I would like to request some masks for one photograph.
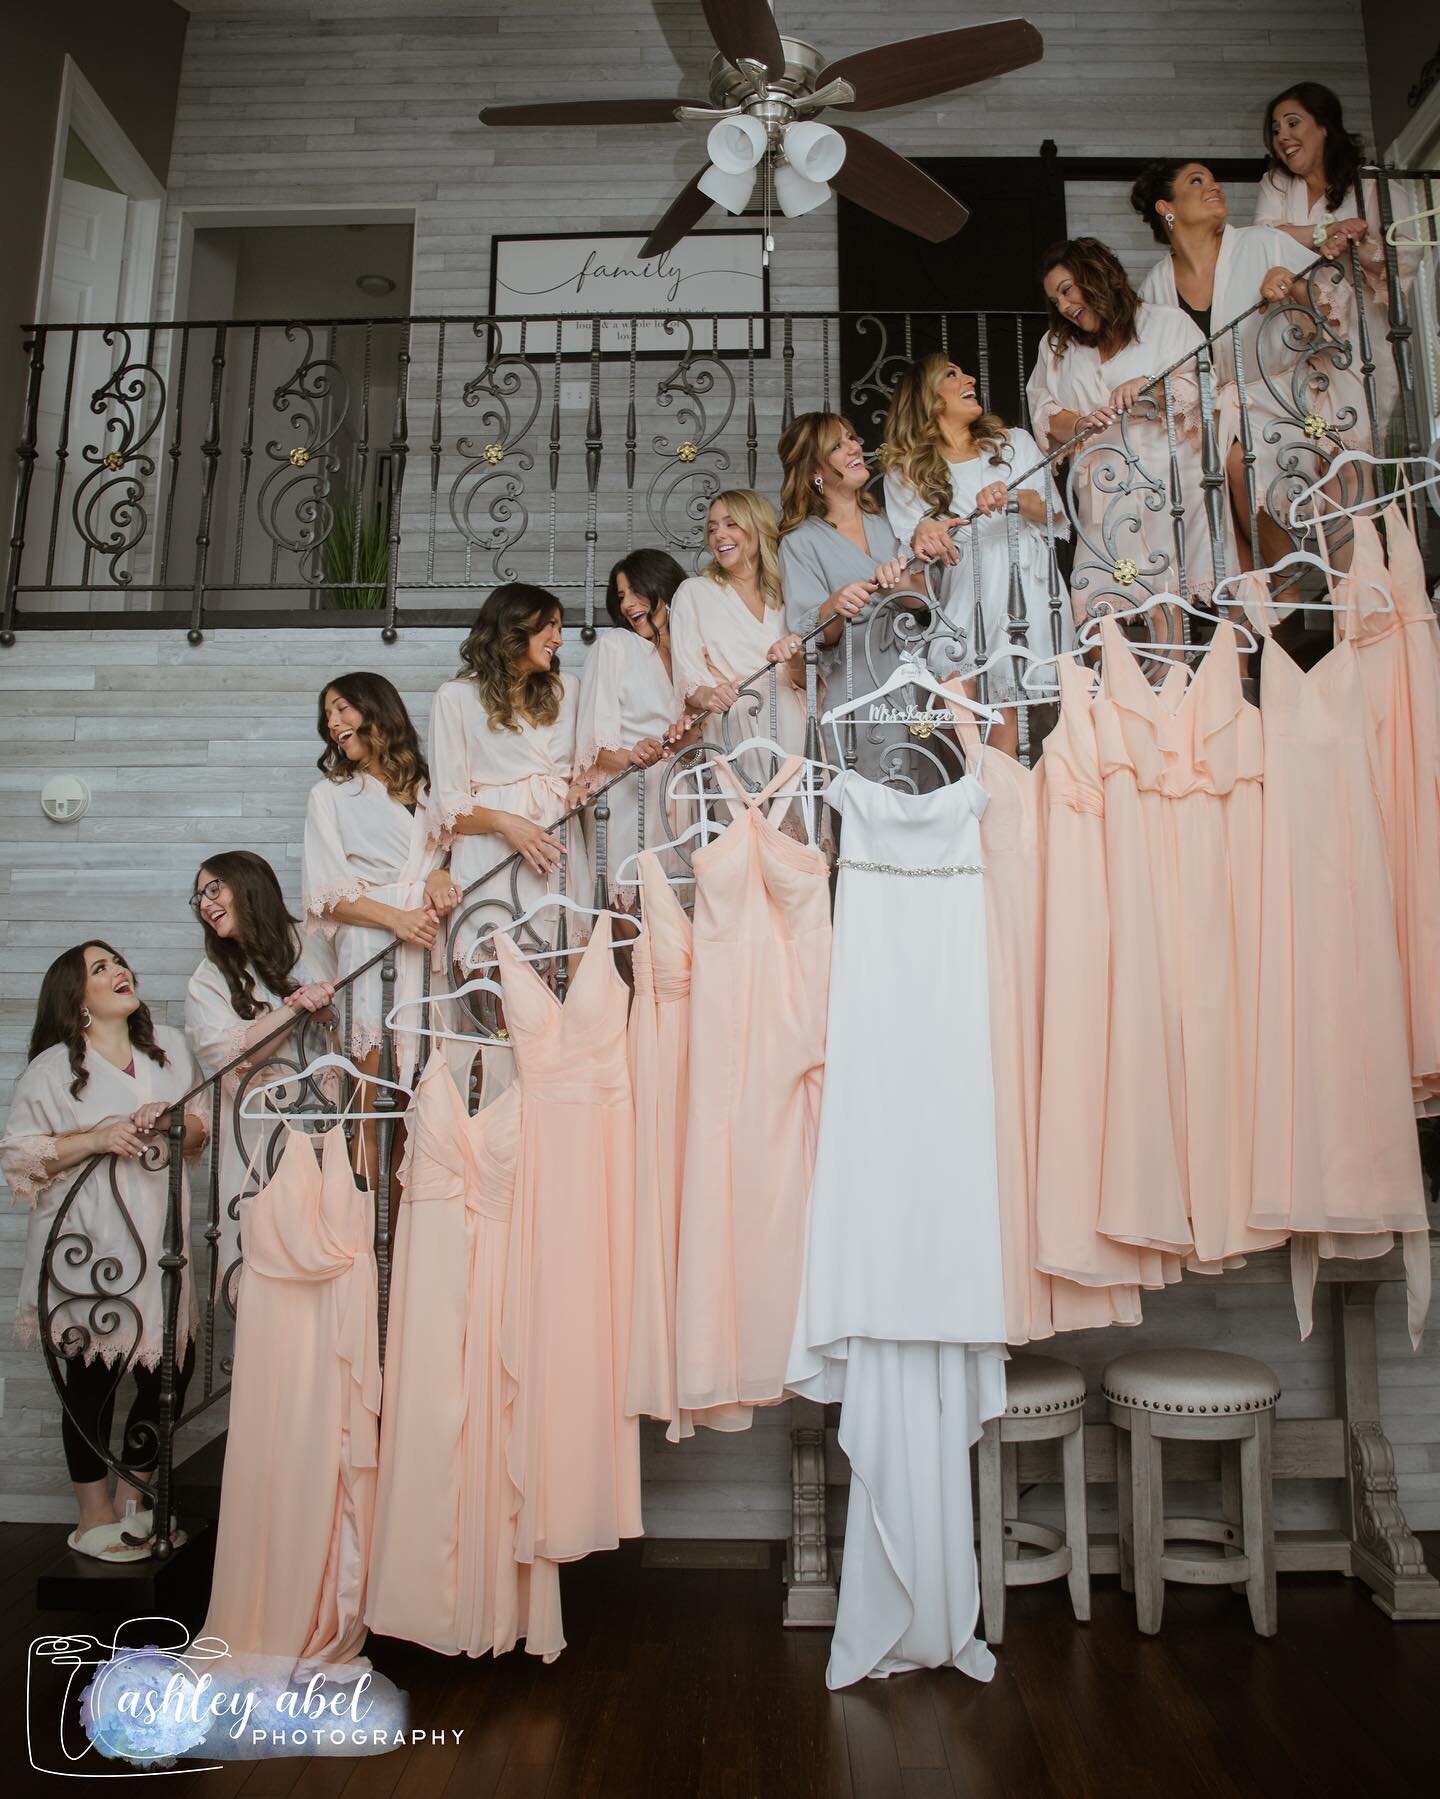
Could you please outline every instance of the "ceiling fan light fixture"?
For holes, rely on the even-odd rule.
[[[832,197],[832,190],[827,183],[809,179],[788,163],[782,161],[775,167],[774,180],[775,199],[785,217],[797,217],[818,209]]]
[[[728,171],[711,164],[697,182],[698,191],[730,213],[738,215],[745,210],[754,188],[756,175],[753,167],[741,172]]]
[[[766,152],[768,137],[765,127],[755,119],[743,114],[736,117],[724,119],[713,126],[707,138],[707,148],[712,163],[717,170],[728,175],[740,175],[756,168]]]
[[[816,183],[828,183],[838,172],[846,158],[846,142],[839,132],[829,126],[811,121],[791,123],[784,132],[784,154],[787,161],[801,177]]]

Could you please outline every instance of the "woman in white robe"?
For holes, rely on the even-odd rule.
[[[324,777],[309,792],[304,835],[302,885],[304,911],[313,928],[335,940],[341,983],[398,938],[393,1002],[413,1001],[422,995],[424,962],[459,894],[445,866],[449,841],[431,836],[427,811],[428,773],[417,734],[399,693],[385,677],[361,671],[330,682],[320,695],[318,729],[326,748],[318,763]],[[337,1011],[349,1020],[348,1052],[366,1072],[377,1072],[384,1019],[382,967],[377,964],[339,991]],[[418,1037],[403,1028],[394,1034],[396,1078],[408,1085],[416,1067]]]
[[[123,1476],[111,1494],[108,1466],[94,1445],[109,1445],[117,1382],[128,1368],[135,1376],[136,1394],[117,1458],[130,1473],[145,1474],[156,1465],[164,1320],[162,1270],[169,1196],[168,1158],[160,1141],[170,1110],[202,1079],[181,1033],[153,1023],[128,963],[108,945],[93,940],[68,950],[49,967],[42,983],[26,1065],[15,1085],[0,1151],[0,1163],[14,1201],[30,1208],[14,1331],[21,1343],[40,1340],[42,1305],[50,1346],[64,1358],[66,1397],[62,1434],[79,1517],[70,1547],[102,1561],[140,1560],[149,1550],[122,1542],[122,1533],[144,1538],[152,1526],[151,1514],[125,1517],[126,1504],[142,1496]],[[184,1252],[176,1341],[176,1374],[180,1404],[189,1375],[197,1320],[189,1260],[189,1182],[181,1169],[181,1209]],[[207,1138],[203,1100],[185,1107],[183,1153],[186,1162],[199,1154]],[[52,1255],[46,1255],[49,1233],[86,1163],[103,1158],[77,1188]]]
[[[1057,574],[1053,593],[1050,541],[1069,537],[1069,524],[1043,453],[1031,434],[982,409],[976,378],[938,351],[909,366],[899,378],[887,420],[883,450],[885,510],[903,552],[944,564],[940,588],[942,610],[964,639],[964,656],[942,635],[931,650],[932,673],[944,680],[977,655],[977,614],[982,624],[985,661],[1009,643],[1010,531],[1006,513],[1013,483],[1018,506],[1016,556],[1025,615],[1024,644],[1042,658],[1074,642],[1071,602]],[[986,676],[986,697],[998,701],[1017,698],[1021,687],[1013,664],[1001,662]],[[1019,748],[1016,716],[1012,711],[993,727],[991,740],[1011,755]]]
[[[1204,346],[1196,323],[1179,308],[1141,301],[1112,249],[1088,236],[1054,246],[1044,257],[1043,282],[1051,319],[1026,390],[1032,424],[1043,447],[1056,449],[1083,431],[1086,439],[1069,458],[1069,489],[1080,539],[1071,589],[1078,608],[1112,587],[1134,586],[1135,596],[1169,590],[1207,599],[1216,581],[1209,522],[1203,500],[1199,382],[1195,360],[1185,361],[1170,378],[1171,410],[1167,421],[1162,387],[1143,395],[1149,381]],[[1172,510],[1171,431],[1183,513],[1184,584],[1182,589]],[[1223,568],[1234,573],[1233,533],[1222,529]],[[1128,583],[1112,570],[1127,560],[1137,567]],[[1222,497],[1223,526],[1229,526],[1229,510]],[[1127,464],[1126,447],[1139,466]]]
[[[274,1121],[241,1118],[238,1109],[246,1087],[274,1072],[273,1059],[282,1056],[292,1067],[296,1050],[289,1034],[298,1022],[326,1012],[334,996],[333,984],[317,978],[272,867],[254,852],[242,850],[214,854],[197,872],[190,902],[204,930],[206,954],[186,985],[185,1027],[190,1046],[207,1077],[228,1069],[220,1085],[218,1135],[211,1175],[218,1233],[214,1279],[208,1274],[209,1244],[200,1251],[202,1280],[233,1314],[239,1275],[244,1202],[264,1185],[283,1136]],[[258,1058],[231,1067],[250,1047],[280,1033]],[[303,1038],[307,1053],[330,1047],[311,1030]]]
[[[700,575],[683,580],[672,599],[671,623],[675,684],[690,712],[705,715],[704,741],[718,746],[724,742],[719,716],[735,708],[729,729],[732,743],[756,735],[775,738],[789,755],[804,754],[806,725],[803,661],[799,637],[786,626],[778,548],[778,523],[771,503],[752,490],[740,489],[717,493],[707,513],[706,538],[710,558]],[[763,777],[770,769],[747,756],[743,761],[747,778]],[[740,698],[740,686],[768,663],[776,665]]]
[[[653,848],[673,835],[664,798],[664,761],[698,733],[698,727],[686,728],[683,704],[675,684],[669,605],[685,578],[680,565],[663,550],[640,548],[611,568],[605,603],[613,628],[601,632],[590,650],[580,678],[576,766],[591,793],[613,781],[603,799],[610,812],[606,828],[605,873],[613,902],[634,901],[633,863],[623,891],[612,886],[621,864],[639,850],[639,779],[633,770],[644,771],[644,845]],[[598,832],[593,803],[585,815],[592,865],[599,869]],[[674,872],[664,852],[661,863]]]
[[[455,954],[464,975],[478,932],[507,924],[548,891],[563,890],[582,904],[593,904],[593,881],[580,822],[558,823],[585,795],[575,777],[579,681],[557,667],[563,637],[561,603],[544,589],[513,582],[493,590],[461,648],[462,674],[438,688],[431,711],[428,760],[430,770],[429,829],[434,844],[453,836],[450,873],[462,895],[453,929]],[[533,921],[535,936],[553,942],[557,912],[553,907]],[[566,914],[567,941],[573,945],[580,937],[575,916]],[[471,892],[471,887],[514,855],[515,862]]]
[[[780,559],[787,625],[805,638],[825,625],[816,642],[818,675],[823,685],[821,705],[834,704],[880,686],[898,665],[902,646],[918,640],[926,609],[916,601],[883,602],[888,590],[920,583],[905,580],[906,562],[887,516],[867,488],[870,477],[859,436],[849,421],[837,414],[814,412],[799,415],[781,436],[778,448],[783,472]],[[855,720],[851,739],[859,772],[872,780],[894,775],[927,787],[938,770],[924,750],[917,759],[916,744],[905,725]]]
[[[1268,308],[1308,300],[1332,316],[1338,337],[1349,338],[1348,288],[1342,283],[1314,287],[1295,278],[1316,259],[1285,235],[1267,226],[1231,227],[1223,189],[1204,163],[1167,161],[1151,163],[1132,187],[1131,204],[1169,251],[1149,271],[1139,287],[1142,300],[1186,310],[1213,344],[1219,451],[1224,460],[1237,524],[1237,551],[1244,567],[1251,566],[1249,501],[1245,477],[1234,335],[1225,328],[1244,316],[1238,331],[1254,468],[1259,548],[1267,566],[1294,546],[1276,519],[1286,516],[1286,490],[1316,480],[1348,438],[1336,425],[1352,402],[1354,387],[1323,348],[1302,361],[1302,353],[1283,341],[1304,319],[1289,309],[1271,319],[1255,309],[1262,300]],[[1316,438],[1306,436],[1306,419],[1318,420]]]
[[[1337,261],[1350,274],[1352,244],[1360,267],[1361,294],[1375,374],[1380,453],[1388,455],[1389,427],[1399,402],[1399,384],[1388,334],[1390,327],[1389,285],[1378,184],[1373,177],[1362,181],[1358,172],[1364,158],[1360,142],[1346,130],[1340,99],[1325,85],[1303,80],[1278,95],[1266,109],[1264,135],[1268,166],[1259,186],[1254,224],[1273,226],[1311,254]],[[1397,269],[1414,318],[1414,285],[1422,250],[1396,246]],[[1389,183],[1391,220],[1405,217],[1418,209],[1412,192],[1404,182]],[[1359,378],[1360,358],[1357,338],[1352,373]]]

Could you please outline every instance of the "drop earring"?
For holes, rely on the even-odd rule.
[[[824,485],[823,478],[818,474],[813,477],[813,487],[817,493],[823,493],[824,489]]]
[[[1169,228],[1173,228],[1175,221],[1175,214],[1168,212],[1163,215],[1164,224]]]
[[[92,1015],[87,1007],[82,1005],[80,1010],[81,1024],[82,1029],[89,1029],[93,1023]]]

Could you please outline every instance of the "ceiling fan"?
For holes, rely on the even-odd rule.
[[[715,202],[734,214],[744,210],[759,172],[767,211],[771,194],[787,217],[809,212],[829,198],[832,185],[856,204],[931,242],[957,234],[969,217],[968,209],[905,157],[855,127],[819,125],[812,116],[827,108],[864,112],[904,105],[953,91],[1041,60],[1044,40],[1026,20],[1013,19],[894,42],[827,63],[815,46],[780,34],[767,0],[701,0],[718,53],[710,66],[709,104],[670,99],[602,99],[485,107],[478,116],[486,126],[587,126],[709,121],[709,165],[690,179],[654,227],[640,253],[649,258],[675,246]]]

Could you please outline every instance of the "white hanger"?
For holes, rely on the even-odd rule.
[[[331,1052],[320,1056],[301,1070],[265,1081],[248,1089],[240,1107],[239,1116],[249,1120],[265,1118],[273,1122],[277,1116],[275,1110],[257,1111],[251,1109],[250,1100],[312,1079],[318,1073],[333,1069],[349,1075],[363,1085],[382,1087],[402,1094],[408,1099],[412,1097],[412,1089],[400,1083],[362,1072],[347,1056]],[[331,1111],[279,1114],[280,1122],[344,1122],[395,1118],[397,1108],[382,1112]]]
[[[1378,457],[1359,449],[1347,449],[1336,456],[1328,466],[1325,474],[1294,496],[1291,501],[1289,522],[1292,528],[1306,527],[1321,510],[1320,502],[1325,501],[1324,517],[1350,517],[1359,515],[1368,507],[1384,507],[1396,496],[1389,493],[1368,495],[1352,507],[1341,507],[1323,490],[1338,470],[1347,465],[1359,464],[1373,468],[1421,466],[1432,472],[1423,477],[1405,478],[1406,484],[1412,491],[1423,488],[1440,487],[1440,461],[1429,455]],[[1297,517],[1300,508],[1308,502],[1310,517]]]
[[[466,1033],[417,1025],[402,1025],[398,1023],[401,1013],[414,1009],[427,1009],[437,1004],[461,999],[475,992],[490,992],[503,1002],[504,992],[498,983],[484,977],[474,977],[454,990],[397,1001],[384,1021],[387,1028],[418,1037],[492,1046],[504,1049],[514,1049],[509,1039],[486,1034]]]
[[[711,834],[721,835],[727,827],[723,822],[710,817],[706,808],[698,820],[674,838],[655,845],[644,845],[638,850],[627,854],[618,865],[612,881],[612,885],[627,887],[639,885],[639,874],[625,874],[631,863],[638,865],[639,858],[647,849],[657,854],[663,851],[681,847],[699,835],[708,844]],[[671,884],[693,881],[693,876],[669,877]]]
[[[1421,211],[1393,220],[1387,228],[1385,235],[1386,242],[1392,246],[1413,247],[1435,247],[1440,241],[1433,232],[1427,237],[1423,236],[1400,238],[1396,234],[1402,227],[1440,219],[1440,207],[1431,207]]]
[[[958,667],[944,679],[968,681],[988,672],[1003,661],[1029,662],[1033,667],[1055,664],[1057,658],[1053,656],[1042,658],[1026,644],[1006,644],[973,668]],[[1022,672],[1019,684],[1037,697],[1029,700],[997,700],[985,702],[1001,710],[1009,710],[1051,703],[1058,694],[1058,682],[1045,691],[1032,688]]]
[[[1216,617],[1214,612],[1197,607],[1181,596],[1164,592],[1150,595],[1134,607],[1112,607],[1106,601],[1107,611],[1088,618],[1077,634],[1077,648],[1083,650],[1092,649],[1098,640],[1100,625],[1108,615],[1122,621],[1145,614],[1161,606],[1176,608],[1197,619],[1214,624]],[[1194,644],[1145,643],[1141,648],[1153,655],[1163,651],[1186,653],[1204,647]],[[1241,639],[1239,648],[1252,651],[1258,647],[1257,640],[1245,622],[1230,620]]]
[[[1286,595],[1270,596],[1269,577],[1293,566],[1307,566],[1316,568],[1333,581],[1353,581],[1353,575],[1336,568],[1326,560],[1310,551],[1294,550],[1269,567],[1249,572],[1251,577],[1259,577],[1264,592],[1256,596],[1257,602],[1293,610],[1329,613],[1340,611],[1331,601],[1304,600]],[[1367,581],[1363,584],[1370,592],[1379,596],[1381,603],[1372,610],[1379,612],[1394,610],[1394,601],[1390,594],[1375,581]],[[1221,596],[1223,591],[1235,586],[1248,576],[1242,572],[1222,578],[1214,588],[1212,598],[1217,606],[1223,603]]]
[[[595,918],[606,917],[623,922],[633,930],[637,922],[633,916],[607,907],[595,907],[577,902],[567,894],[556,892],[541,895],[525,912],[507,924],[497,926],[479,938],[470,953],[469,960],[471,967],[484,960],[484,945],[502,934],[507,937],[529,922],[542,910],[549,906]],[[574,946],[565,948],[537,951],[524,954],[522,959],[531,963],[560,958],[580,953]],[[634,936],[612,942],[612,948],[618,950],[632,947]]]
[[[671,789],[673,794],[689,776],[695,775],[697,783],[695,795],[681,794],[685,802],[703,805],[714,804],[717,796],[707,795],[699,785],[700,778],[706,772],[722,764],[730,766],[743,754],[758,751],[774,754],[783,762],[798,760],[801,766],[795,771],[801,785],[777,788],[769,795],[769,799],[798,798],[812,803],[822,796],[816,785],[816,773],[825,775],[827,784],[836,771],[831,765],[788,751],[773,738],[758,735],[744,739],[740,743],[701,762],[690,764],[679,772]],[[812,824],[813,812],[807,811],[804,815],[808,841],[815,843]],[[723,803],[730,803],[729,796],[719,795]]]
[[[904,654],[891,674],[876,689],[862,694],[826,711],[820,723],[830,725],[838,754],[843,761],[843,747],[840,740],[839,725],[848,715],[904,686],[916,686],[942,700],[947,709],[957,705],[989,723],[995,723],[1002,715],[995,708],[970,699],[967,695],[946,689],[934,676],[927,665],[912,655]]]

